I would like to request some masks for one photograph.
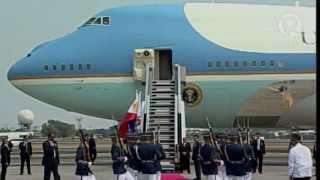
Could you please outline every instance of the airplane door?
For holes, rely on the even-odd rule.
[[[155,59],[155,53],[154,49],[136,49],[134,50],[133,69],[133,78],[138,81],[144,81],[145,79],[145,75],[146,65],[151,65],[149,66],[154,67]]]
[[[159,80],[171,80],[172,78],[172,50],[168,49],[164,49],[166,50],[157,50],[158,52],[158,62],[155,64],[158,64],[158,76]]]

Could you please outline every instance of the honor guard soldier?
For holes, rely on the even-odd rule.
[[[75,161],[77,165],[75,174],[77,175],[78,179],[79,180],[84,180],[89,179],[93,176],[94,176],[92,171],[90,168],[90,167],[92,164],[90,157],[88,146],[85,138],[81,137],[80,139],[80,143],[76,151],[76,156]]]
[[[130,173],[128,173],[125,167],[125,162],[127,161],[127,157],[125,155],[123,151],[118,144],[117,139],[117,137],[113,136],[111,138],[112,142],[111,153],[113,164],[112,163],[113,172],[114,176],[115,174],[115,178],[113,179],[120,180],[134,180],[134,179]],[[119,143],[121,143],[120,141]]]
[[[252,174],[255,170],[257,165],[257,160],[256,162],[254,151],[252,145],[251,146],[250,141],[248,144],[248,139],[244,134],[243,139],[243,144],[244,152],[246,159],[246,173],[245,180],[251,180],[252,178]]]
[[[153,139],[153,135],[151,134],[143,134],[139,137],[141,138],[141,143],[139,146],[137,151],[138,151],[137,155],[141,162],[141,180],[156,180],[157,178],[157,174],[158,170],[156,161],[160,161],[161,157],[159,156],[159,152],[158,147],[154,144]]]
[[[136,152],[137,147],[137,143],[138,137],[136,136],[127,136],[127,148],[128,154],[127,152],[128,160],[128,170],[132,176],[133,176],[135,180],[138,180],[138,176],[140,164],[140,161],[137,156]]]
[[[25,161],[27,165],[28,174],[31,175],[30,158],[32,154],[32,148],[31,141],[30,141],[28,136],[25,136],[24,139],[24,141],[20,142],[19,146],[20,154],[20,158],[21,162],[20,167],[20,175],[23,175],[24,171],[24,165]]]
[[[238,137],[237,133],[233,133],[230,135],[231,141],[231,143],[225,146],[224,151],[225,156],[226,160],[225,164],[226,166],[226,171],[228,179],[229,180],[243,180],[246,174],[246,159],[245,157],[243,145],[238,143]]]
[[[156,180],[161,180],[161,160],[165,159],[166,157],[166,153],[165,155],[163,148],[161,143],[160,145],[160,141],[158,136],[156,143],[155,144],[155,145],[157,149],[157,157],[159,157],[156,161],[156,172],[157,170],[156,176]]]
[[[226,160],[224,153],[224,151],[223,150],[226,145],[227,139],[226,141],[227,137],[226,134],[222,133],[216,134],[216,135],[218,143],[219,146],[221,151],[220,153],[220,157],[223,162],[227,161]],[[223,165],[219,166],[218,173],[221,179],[222,180],[227,180],[227,177],[225,164],[221,164]]]
[[[60,176],[58,172],[58,167],[60,163],[58,146],[57,142],[54,139],[54,134],[50,133],[48,135],[48,140],[44,141],[42,146],[43,148],[43,155],[42,164],[44,167],[44,180],[50,180],[51,172],[53,173],[54,179],[55,180],[60,180]]]
[[[204,176],[207,180],[220,180],[219,176],[218,175],[218,166],[222,164],[222,162],[220,159],[217,149],[213,147],[211,137],[207,134],[206,134],[203,136],[204,140],[204,144],[201,148],[200,150],[201,166],[202,172]]]
[[[192,149],[192,159],[194,163],[195,172],[196,174],[196,178],[193,179],[195,180],[201,180],[201,171],[200,156],[200,152],[201,144],[199,140],[199,136],[198,135],[194,135],[194,141]]]

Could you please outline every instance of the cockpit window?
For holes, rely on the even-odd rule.
[[[109,25],[110,21],[110,17],[103,17],[103,24],[105,25]]]
[[[100,17],[96,19],[94,23],[95,24],[101,24],[101,17]]]
[[[92,17],[94,18],[90,18],[87,22],[85,22],[83,26],[89,25],[93,23],[91,22],[94,22],[96,18]]]
[[[92,18],[91,18],[86,22],[82,25],[82,27],[92,25],[109,25],[110,23],[110,17],[94,17]]]

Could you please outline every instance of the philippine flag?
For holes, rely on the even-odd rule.
[[[119,133],[121,138],[126,138],[128,131],[129,122],[131,124],[135,124],[138,118],[139,107],[139,99],[137,95],[136,98],[131,105],[128,111],[125,116],[124,116],[120,122],[119,129]]]

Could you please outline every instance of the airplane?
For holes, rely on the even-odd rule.
[[[134,98],[137,89],[144,89],[143,83],[137,80],[143,69],[137,66],[137,55],[153,57],[157,71],[157,79],[169,81],[172,77],[172,67],[176,64],[186,67],[186,86],[183,92],[186,96],[186,127],[207,127],[206,118],[212,119],[215,127],[232,127],[236,119],[249,119],[252,127],[315,127],[315,99],[316,43],[315,8],[290,6],[216,3],[187,3],[183,4],[132,5],[112,8],[103,11],[93,16],[76,30],[60,38],[40,44],[10,68],[7,75],[11,84],[23,92],[41,101],[70,111],[107,119],[111,117],[120,118],[125,114]]]

